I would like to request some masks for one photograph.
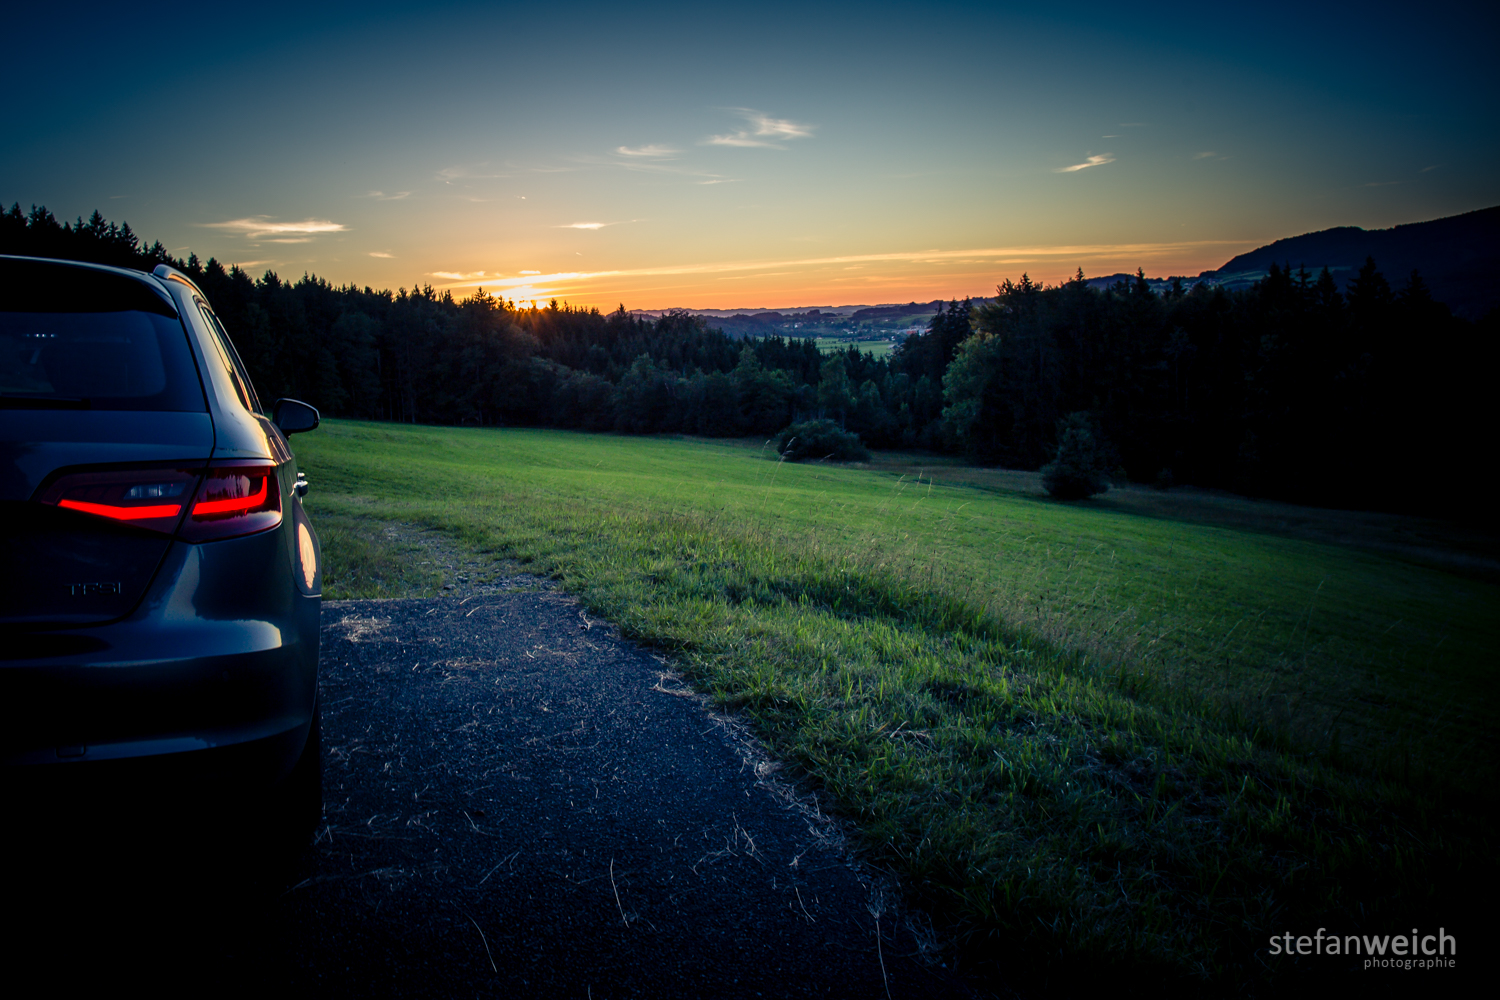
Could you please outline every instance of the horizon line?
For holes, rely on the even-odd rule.
[[[898,262],[918,263],[972,260],[976,263],[1055,266],[1070,256],[1078,267],[1091,260],[1132,256],[1148,259],[1168,254],[1211,247],[1253,247],[1259,245],[1255,240],[1200,240],[1148,243],[994,247],[956,250],[935,249],[775,260],[757,259],[708,263],[502,276],[482,272],[433,286],[444,291],[472,288],[518,301],[567,300],[574,296],[591,297],[586,285],[603,280],[648,277],[676,277],[758,271],[779,268]],[[635,312],[664,312],[677,309],[708,311],[734,311],[719,307],[672,307],[636,308]],[[760,306],[758,310],[806,308],[824,308],[812,306]],[[457,277],[455,272],[432,272],[432,276]],[[986,298],[992,292],[963,297]],[[936,297],[946,301],[954,295]],[[893,284],[904,280],[893,277]]]

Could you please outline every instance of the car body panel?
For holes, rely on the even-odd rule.
[[[285,580],[304,576],[280,532],[275,530],[198,545],[174,540],[145,598],[130,617],[101,626],[28,632],[7,643],[0,664],[0,758],[6,763],[76,763],[121,756],[216,747],[273,736],[308,724],[315,707],[320,597],[287,587]],[[268,762],[268,781],[287,772],[296,758]]]
[[[210,414],[186,412],[0,410],[0,521],[7,537],[0,549],[0,622],[38,624],[91,624],[122,617],[137,605],[171,540],[162,534],[34,502],[50,482],[79,468],[148,466],[202,468],[213,451],[214,431]]]
[[[208,412],[4,410],[0,412],[0,500],[31,500],[53,472],[75,466],[123,463],[156,463],[164,465],[195,460],[201,465],[215,450],[215,423]]]

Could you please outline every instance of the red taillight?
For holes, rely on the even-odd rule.
[[[264,507],[268,497],[267,481],[272,476],[270,472],[256,476],[234,476],[234,487],[225,487],[226,491],[232,494],[238,490],[256,489],[244,496],[231,495],[223,499],[211,500],[200,500],[194,504],[192,513],[196,519],[213,514],[236,514],[247,513]],[[240,486],[244,481],[259,482],[259,488]],[[231,477],[220,475],[211,477],[211,481],[216,479],[228,483]],[[205,493],[209,490],[206,483]]]
[[[282,522],[282,510],[279,485],[274,466],[267,464],[212,465],[206,470],[182,469],[113,470],[74,473],[57,479],[40,498],[41,502],[167,534],[177,532],[184,540],[196,542],[239,536],[273,528]]]
[[[274,467],[269,465],[238,465],[234,466],[213,466],[208,469],[194,499],[191,510],[181,527],[181,536],[188,541],[200,541],[244,535],[268,529],[280,524],[282,516],[280,493]]]
[[[157,505],[134,507],[93,503],[64,499],[57,502],[59,507],[78,510],[84,512],[126,521],[150,519],[175,518],[181,511],[181,505]]]
[[[64,476],[53,482],[40,499],[44,502],[63,508],[127,523],[133,526],[164,533],[175,532],[185,507],[193,496],[200,476],[198,469],[163,469],[91,471]]]

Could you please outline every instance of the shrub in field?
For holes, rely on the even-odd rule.
[[[776,449],[786,460],[797,461],[831,458],[837,461],[867,461],[871,455],[856,433],[842,430],[833,420],[819,419],[790,425],[778,434]]]
[[[1049,494],[1058,499],[1079,499],[1105,492],[1109,487],[1105,457],[1092,427],[1092,422],[1087,412],[1076,412],[1059,421],[1059,446],[1054,460],[1042,468],[1043,484]]]

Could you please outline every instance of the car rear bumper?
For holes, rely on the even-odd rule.
[[[25,766],[25,760],[11,759],[0,782],[7,800],[46,810],[102,816],[122,809],[130,811],[254,809],[273,794],[302,753],[310,731],[311,719],[279,733],[203,749],[178,749],[176,745],[150,741],[104,746],[131,754],[95,755],[64,761],[48,761],[47,766]]]
[[[71,784],[159,782],[184,786],[270,787],[281,781],[301,754],[315,709],[320,598],[296,593],[287,582],[292,569],[281,530],[196,546],[174,542],[142,603],[129,618],[103,626],[11,633],[0,637],[0,755],[9,781]]]

